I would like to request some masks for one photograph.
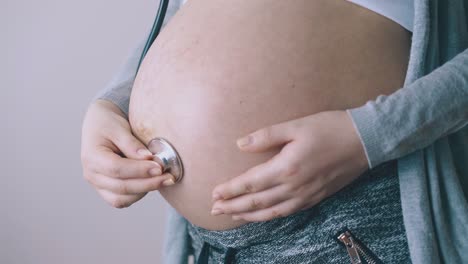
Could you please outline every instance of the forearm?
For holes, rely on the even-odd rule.
[[[468,50],[465,50],[450,61],[422,78],[388,96],[382,95],[360,107],[346,110],[351,115],[354,124],[357,129],[366,152],[370,168],[389,160],[395,159],[427,146],[439,138],[454,132],[466,125],[468,121]]]

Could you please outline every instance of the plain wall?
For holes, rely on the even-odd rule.
[[[1,155],[0,228],[0,263],[38,264],[129,263],[160,263],[167,202],[156,192],[151,193],[128,209],[116,209],[109,206],[83,178],[80,157],[81,125],[88,104],[92,98],[111,78],[130,51],[151,27],[159,1],[102,0],[98,1],[83,0],[79,1],[47,0],[40,1],[26,0],[0,0],[0,56],[0,75],[2,83],[0,109],[2,113],[0,136]]]

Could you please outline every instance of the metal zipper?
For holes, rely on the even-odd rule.
[[[353,235],[348,229],[346,229],[338,234],[337,239],[344,244],[350,257],[352,264],[380,264],[383,262],[379,259],[366,247],[355,237]]]

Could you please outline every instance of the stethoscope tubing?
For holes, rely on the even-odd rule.
[[[163,24],[167,11],[168,6],[169,4],[169,0],[160,0],[160,4],[159,5],[158,10],[155,21],[154,22],[148,39],[146,43],[140,58],[137,69],[137,72],[143,60],[152,44],[156,38],[159,34]]]

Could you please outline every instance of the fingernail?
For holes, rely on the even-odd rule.
[[[136,152],[141,156],[151,156],[152,154],[149,150],[145,149],[140,149]]]
[[[212,200],[214,201],[222,198],[220,194],[216,192],[216,193],[213,194]]]
[[[218,208],[214,208],[213,210],[212,208],[211,214],[214,216],[221,214],[222,214],[222,210]]]
[[[238,146],[240,147],[247,146],[247,145],[252,143],[253,139],[252,136],[249,135],[249,136],[242,138],[237,141]]]
[[[239,220],[242,218],[238,215],[233,215],[232,218],[234,220]]]
[[[151,170],[150,168],[149,174],[152,176],[158,176],[162,174],[162,172],[160,168],[152,168]]]
[[[164,181],[163,182],[163,186],[170,186],[175,184],[174,180],[171,178],[172,179],[168,179]]]

